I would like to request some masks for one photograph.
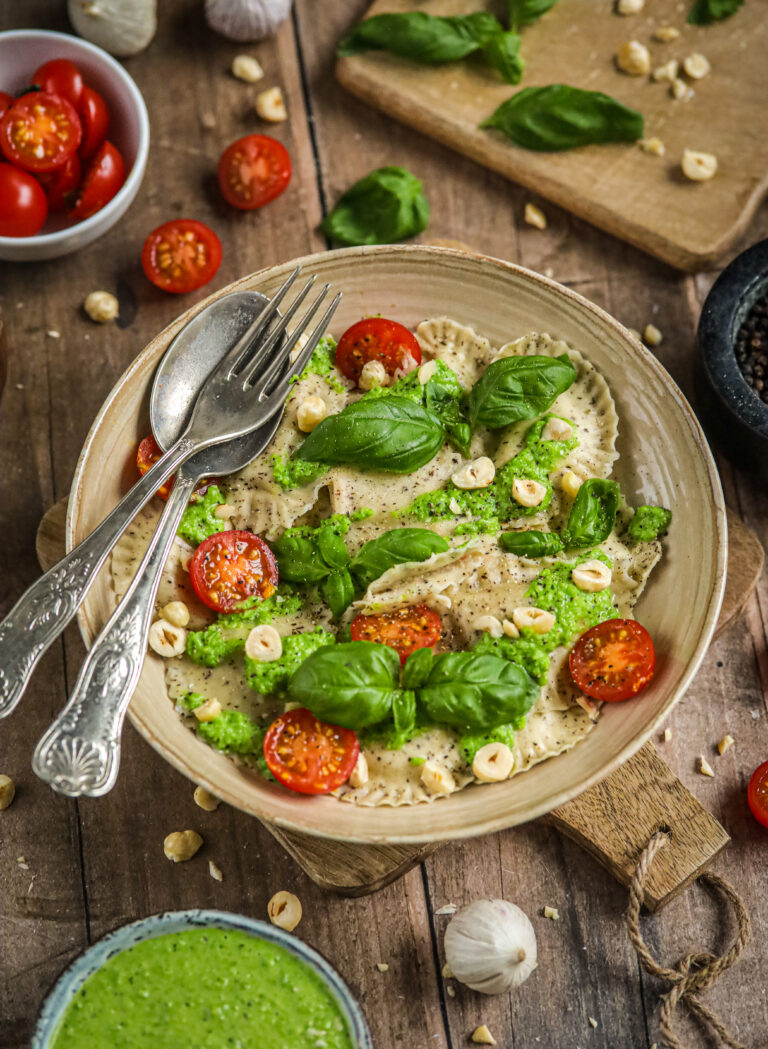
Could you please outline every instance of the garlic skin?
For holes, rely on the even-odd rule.
[[[68,0],[67,6],[69,19],[75,31],[86,40],[119,57],[127,57],[138,53],[148,46],[155,34],[157,25],[156,0]]]
[[[231,40],[243,42],[256,41],[273,34],[289,14],[292,6],[292,0],[205,0],[205,17],[210,28]]]
[[[523,911],[514,904],[498,899],[484,899],[475,901],[457,913],[452,919],[445,932],[444,945],[446,962],[457,979],[472,989],[485,994],[501,994],[510,988],[522,984],[537,966],[537,944],[533,926]]]

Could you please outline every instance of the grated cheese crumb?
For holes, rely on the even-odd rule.
[[[212,878],[218,882],[223,882],[223,874],[221,870],[216,863],[209,859],[209,873]]]
[[[590,1016],[589,1018],[588,1016],[588,1021],[590,1025],[593,1029],[595,1029],[599,1026],[597,1020]]]
[[[648,324],[645,328],[643,334],[643,341],[649,346],[655,347],[661,343],[663,338],[662,332],[653,324]]]
[[[544,917],[554,921],[560,921],[560,915],[558,909],[546,905],[543,909],[543,915]]]
[[[662,738],[664,742],[669,742],[672,738],[672,732],[671,728],[667,727],[664,731]]]
[[[450,903],[441,907],[435,911],[435,915],[451,915],[455,914],[458,908],[456,904]]]
[[[735,744],[735,739],[729,734],[725,734],[717,745],[718,754],[723,755],[729,748]]]
[[[702,754],[697,759],[697,771],[702,775],[709,777],[714,777],[714,771]]]
[[[383,973],[389,970],[389,964],[380,962],[375,964],[379,972]]]
[[[547,220],[543,211],[535,205],[529,202],[525,204],[524,219],[526,223],[538,229],[543,230],[547,228]]]

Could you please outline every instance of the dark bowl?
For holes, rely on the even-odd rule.
[[[707,427],[728,458],[741,468],[768,475],[768,406],[748,384],[741,371],[735,356],[735,341],[739,329],[754,303],[768,288],[768,240],[764,240],[745,251],[732,261],[717,279],[705,301],[698,328],[698,344],[703,367],[701,395]]]

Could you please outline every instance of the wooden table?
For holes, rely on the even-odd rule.
[[[363,1003],[377,1049],[448,1049],[465,1044],[475,1026],[486,1022],[501,1046],[519,1049],[647,1049],[656,1039],[656,984],[641,973],[624,931],[625,892],[579,848],[540,823],[448,847],[378,895],[352,900],[328,896],[309,881],[256,821],[227,807],[208,814],[193,805],[192,786],[127,728],[120,782],[105,799],[74,801],[52,794],[29,770],[30,750],[66,697],[84,653],[78,633],[74,628],[46,656],[19,711],[0,727],[0,770],[17,781],[17,801],[0,816],[0,1047],[22,1049],[47,987],[80,949],[119,924],[160,910],[213,906],[264,918],[269,897],[284,887],[300,895],[305,916],[297,932],[331,959]],[[7,325],[11,374],[2,400],[0,595],[4,612],[37,575],[33,536],[44,509],[67,492],[82,441],[107,391],[149,338],[196,298],[166,296],[147,283],[138,264],[142,242],[152,228],[171,217],[190,216],[212,224],[224,243],[224,261],[212,289],[251,271],[326,246],[314,228],[322,213],[354,179],[383,164],[402,163],[422,179],[433,209],[428,238],[453,238],[553,275],[639,330],[652,321],[665,335],[656,353],[685,391],[694,395],[696,321],[713,275],[686,278],[547,204],[546,232],[524,225],[523,208],[531,194],[355,102],[334,83],[333,44],[368,1],[301,0],[275,39],[253,47],[238,47],[206,30],[200,0],[163,0],[158,35],[147,51],[125,63],[146,97],[153,127],[148,173],[134,206],[112,232],[77,255],[48,263],[0,266],[0,299]],[[742,1040],[753,1045],[768,1028],[768,839],[745,810],[745,787],[750,770],[768,757],[768,588],[764,579],[743,620],[712,648],[694,684],[669,721],[674,738],[658,748],[677,774],[721,820],[734,840],[715,867],[741,891],[753,916],[755,936],[737,969],[723,978],[707,999],[738,1027]],[[533,919],[541,948],[539,970],[515,995],[487,998],[456,986],[452,997],[440,975],[445,905],[485,896],[502,896],[521,905]],[[267,72],[263,85],[281,84],[287,95],[291,120],[268,130],[287,144],[294,163],[294,181],[279,201],[254,214],[235,213],[221,201],[215,182],[216,161],[226,143],[261,126],[250,106],[255,90],[228,75],[232,57],[243,50],[255,54]],[[668,961],[701,946],[723,947],[732,930],[720,928],[714,901],[696,886],[643,926],[652,948]],[[756,480],[720,461],[727,499],[768,545],[768,495]],[[30,26],[68,30],[60,1],[17,0],[0,8],[0,29]],[[174,866],[162,856],[166,833],[195,826],[206,842],[194,861]],[[96,326],[81,311],[86,294],[102,287],[117,293],[121,307],[118,325]],[[711,756],[713,745],[727,729],[738,742],[724,757]],[[718,774],[707,780],[695,772],[695,756],[707,753]],[[764,207],[745,244],[768,235],[768,210]],[[209,858],[224,871],[222,884],[209,877]],[[545,904],[559,908],[559,923],[541,917]]]

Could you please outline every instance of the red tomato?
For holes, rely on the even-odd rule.
[[[83,77],[74,63],[68,59],[54,59],[45,63],[37,70],[32,78],[32,83],[40,88],[44,92],[64,98],[77,109],[84,89]]]
[[[356,616],[350,626],[351,639],[355,641],[368,641],[386,645],[396,650],[402,665],[413,651],[422,648],[433,648],[439,640],[442,632],[442,624],[438,614],[424,605],[413,605],[378,614]]]
[[[82,168],[79,156],[76,152],[65,163],[62,167],[52,172],[38,174],[38,180],[42,186],[48,202],[48,208],[52,211],[65,207],[68,196],[74,192],[80,185]]]
[[[82,131],[79,118],[74,108],[66,99],[41,92],[31,92],[20,97],[8,108],[0,121],[0,148],[7,159],[18,166],[34,172],[47,172],[62,166],[77,149],[81,140]]]
[[[359,743],[354,731],[319,721],[308,709],[300,708],[284,713],[271,724],[264,738],[263,750],[267,765],[276,779],[289,789],[304,794],[328,793],[346,782],[355,766],[359,753]]]
[[[89,163],[75,203],[69,212],[70,216],[78,222],[94,214],[106,205],[120,190],[125,180],[125,165],[121,154],[110,142],[104,141]]]
[[[144,271],[149,280],[162,290],[174,293],[184,293],[198,288],[209,282],[218,271],[222,258],[222,245],[214,231],[199,221],[188,219],[178,219],[163,224],[150,233],[144,244],[142,252],[142,263]]]
[[[757,768],[751,777],[748,788],[748,804],[755,819],[768,829],[768,760]]]
[[[284,145],[267,135],[251,134],[232,143],[221,156],[218,167],[218,179],[221,192],[228,203],[241,210],[251,210],[259,208],[275,199],[286,189],[292,174],[290,157]]]
[[[44,191],[32,175],[9,164],[0,163],[0,236],[11,237],[21,237],[32,236],[39,232],[46,220],[48,208]]]
[[[81,156],[86,159],[93,155],[106,138],[108,132],[110,120],[109,110],[103,98],[89,86],[85,85],[78,106],[78,111],[82,122],[83,136],[80,151]]]
[[[189,563],[190,578],[195,592],[206,605],[218,612],[228,613],[240,610],[248,604],[250,598],[265,599],[273,593],[278,581],[277,562],[271,550],[261,538],[248,531],[229,530],[211,535],[199,545]]]
[[[14,96],[6,92],[0,91],[0,118],[14,101]]]
[[[140,442],[137,452],[137,466],[138,472],[142,476],[161,458],[163,453],[151,433]],[[200,499],[211,485],[219,483],[219,478],[203,478],[195,487],[191,498],[192,502]],[[175,475],[172,475],[155,493],[166,502],[175,480]]]
[[[610,702],[624,701],[639,693],[651,680],[655,667],[655,650],[651,637],[642,625],[635,620],[611,619],[598,624],[581,635],[569,655],[569,667],[574,682],[583,693],[596,700]]]
[[[342,336],[336,348],[336,364],[346,377],[357,383],[365,364],[374,359],[382,363],[391,378],[398,371],[407,372],[421,364],[421,351],[416,337],[404,326],[396,322],[382,318],[367,318],[352,325]]]

